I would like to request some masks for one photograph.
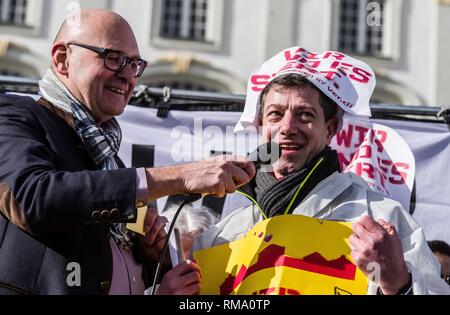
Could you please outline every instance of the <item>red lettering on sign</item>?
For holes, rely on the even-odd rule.
[[[402,172],[398,169],[408,170],[411,166],[407,163],[401,162],[396,162],[392,167],[391,171],[392,175],[397,176],[395,177],[391,177],[389,178],[389,182],[393,184],[405,184],[405,182],[407,178],[407,174],[406,172]]]
[[[309,52],[302,48],[300,48],[295,51],[294,55],[291,55],[291,52],[288,50],[284,51],[285,59],[288,61],[296,60],[300,58],[302,53],[306,52],[304,53],[310,54]]]
[[[394,163],[391,160],[387,159],[382,159],[379,157],[377,157],[377,159],[378,165],[382,172],[384,173],[388,173],[389,169],[390,171],[391,165]]]
[[[341,75],[336,71],[320,71],[320,73],[324,75],[324,77],[328,80],[333,80],[336,75],[339,79],[340,78],[343,76]]]
[[[299,61],[299,62],[311,67],[315,68],[319,67],[320,63],[320,61],[313,60],[309,60],[304,58],[301,58]]]
[[[353,136],[353,125],[349,124],[348,127],[348,129],[343,129],[339,132],[336,135],[336,141],[339,146],[343,145],[348,148],[349,146],[350,148],[352,138]]]
[[[358,162],[355,166],[355,173],[359,176],[365,177],[364,176],[363,174],[366,174],[368,178],[373,179],[375,179],[375,175],[374,172],[375,170],[373,166],[369,163],[362,162]]]
[[[253,86],[252,85],[252,90],[256,92],[259,92],[263,90],[265,86],[269,83],[270,77],[269,75],[255,75],[251,77],[251,82]]]
[[[330,57],[334,58],[336,60],[343,60],[346,56],[343,54],[335,52],[329,51],[327,52],[323,55],[323,59],[326,59]]]
[[[285,60],[288,61],[295,61],[303,57],[303,58],[310,59],[318,59],[319,54],[312,53],[302,48],[298,48],[294,53],[292,56],[291,51],[287,50],[284,52]]]
[[[340,152],[338,152],[338,157],[340,164],[341,170],[345,170],[345,169],[350,163],[353,159],[354,154],[353,154],[349,157],[351,158],[347,160],[344,155]]]
[[[361,158],[365,158],[370,159],[372,157],[372,153],[371,146],[369,145],[364,145],[360,147],[357,152],[358,152],[358,157]]]
[[[355,130],[359,133],[358,140],[358,141],[360,141],[353,146],[358,147],[363,143],[365,136],[369,129],[365,127],[361,126],[354,126]]]
[[[360,68],[354,67],[353,69],[353,73],[355,74],[350,74],[350,79],[351,79],[364,84],[368,82],[372,76],[372,74]]]
[[[387,138],[387,132],[382,130],[377,130],[376,132],[379,140],[380,140],[381,143],[385,143]]]
[[[341,74],[346,75],[347,75],[348,71],[352,69],[353,67],[353,65],[348,63],[338,62],[340,61],[336,61],[332,63],[331,68],[333,69],[337,69]]]
[[[289,62],[283,66],[279,71],[280,72],[287,70],[294,69],[304,69],[309,72],[312,73],[318,73],[318,71],[310,67],[303,63],[297,62]]]

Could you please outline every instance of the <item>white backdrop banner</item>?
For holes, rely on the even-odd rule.
[[[450,161],[450,132],[445,124],[411,122],[387,120],[353,120],[344,122],[343,128],[333,141],[332,146],[338,150],[341,164],[346,171],[352,171],[363,177],[373,189],[401,202],[413,215],[423,227],[427,239],[440,239],[450,243],[450,172],[446,169]],[[123,131],[123,138],[120,154],[126,165],[135,167],[168,165],[206,158],[212,155],[227,153],[246,155],[258,146],[259,140],[254,133],[233,133],[233,129],[241,114],[237,112],[192,112],[171,110],[167,118],[156,117],[156,110],[132,106],[128,106],[124,114],[118,119]],[[214,209],[217,214],[223,216],[238,208],[249,204],[247,199],[237,194],[232,194],[224,198],[207,197],[197,202]],[[172,196],[159,199],[157,204],[161,212],[172,202],[177,202],[181,197]]]

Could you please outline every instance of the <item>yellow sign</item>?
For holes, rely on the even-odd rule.
[[[137,208],[137,215],[136,222],[134,223],[127,223],[126,225],[127,229],[128,229],[135,232],[145,236],[146,232],[144,231],[144,227],[145,217],[147,213],[147,205],[144,206],[139,208]]]
[[[249,295],[255,294],[262,295],[274,294],[279,295],[299,295],[316,294],[327,295],[366,294],[368,283],[366,276],[357,267],[351,258],[348,237],[352,234],[351,223],[319,220],[314,218],[297,215],[282,215],[260,222],[242,238],[235,241],[214,247],[194,252],[194,258],[198,260],[203,273],[201,294],[228,295],[232,294]]]

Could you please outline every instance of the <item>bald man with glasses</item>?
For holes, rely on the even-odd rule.
[[[126,229],[125,223],[136,221],[136,207],[168,194],[206,193],[221,196],[248,182],[255,173],[254,165],[245,159],[216,158],[189,164],[158,168],[126,168],[118,156],[121,139],[120,127],[114,117],[122,114],[138,81],[148,64],[141,56],[131,27],[122,17],[110,11],[96,10],[81,10],[78,17],[79,23],[64,22],[52,46],[50,68],[39,83],[40,97],[37,101],[29,97],[13,95],[0,95],[0,294],[142,294],[149,285],[166,236],[164,228],[166,221],[155,209],[148,209],[145,219],[146,236],[136,236]],[[166,273],[160,285],[159,294],[198,294],[201,273],[195,262],[187,260]]]

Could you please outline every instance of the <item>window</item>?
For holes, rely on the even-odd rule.
[[[389,55],[389,43],[385,40],[389,37],[385,34],[386,26],[385,28],[386,7],[385,2],[389,2],[389,0],[341,0],[339,11],[339,30],[338,49],[344,51],[364,55],[385,57]]]
[[[28,22],[27,17],[27,10],[28,0],[0,0],[0,23],[2,24],[20,26],[28,26],[27,23]]]
[[[161,26],[160,27],[160,36],[165,38],[180,39],[199,41],[207,41],[206,34],[207,10],[208,4],[208,0],[164,0],[163,2]]]
[[[0,34],[11,34],[25,36],[38,36],[41,32],[43,9],[43,0],[0,0]]]
[[[152,41],[156,46],[194,50],[220,51],[221,47],[223,17],[225,9],[224,0],[154,0],[152,5],[151,32],[151,37]]]

